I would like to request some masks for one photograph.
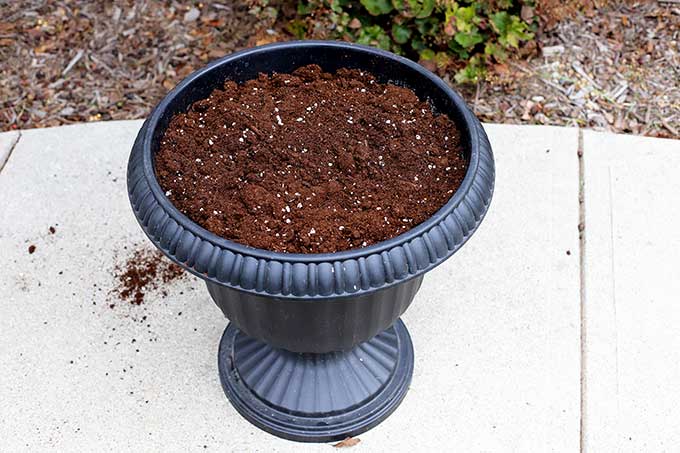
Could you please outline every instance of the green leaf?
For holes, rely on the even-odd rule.
[[[475,17],[476,13],[474,6],[470,6],[466,7],[460,7],[456,12],[456,19],[464,23],[472,23]]]
[[[432,13],[434,9],[436,2],[435,0],[409,0],[408,2],[411,9],[416,18],[424,18],[429,17]]]
[[[480,81],[484,76],[486,72],[485,68],[481,61],[480,61],[479,57],[476,56],[471,58],[466,66],[462,70],[458,71],[454,77],[455,81],[460,84],[467,83],[476,83]]]
[[[475,28],[476,10],[474,6],[467,7],[462,7],[455,9],[454,16],[456,20],[456,27],[459,31],[466,32],[470,32]]]
[[[299,0],[297,6],[297,14],[300,15],[308,15],[312,13],[312,12],[316,7],[317,6],[312,3],[303,1],[304,0]]]
[[[365,26],[360,31],[356,43],[375,46],[385,50],[390,50],[392,42],[390,38],[379,25]]]
[[[498,40],[502,46],[517,48],[521,40],[531,39],[534,35],[528,29],[525,23],[522,22],[518,16],[509,14],[505,11],[501,11],[490,16],[492,26],[500,38]]]
[[[497,44],[492,42],[486,42],[485,47],[484,54],[490,56],[494,56],[498,60],[503,60],[507,57],[507,53],[504,48]]]
[[[507,36],[505,38],[506,42],[513,47],[517,48],[519,44],[519,41],[527,40],[533,38],[533,34],[527,29],[527,25],[523,22],[516,16],[512,16],[512,21],[508,30]],[[500,38],[499,40],[503,45],[503,42]]]
[[[497,34],[502,35],[506,33],[508,26],[510,22],[510,18],[509,14],[505,11],[500,12],[496,13],[490,15],[491,23],[493,27]]]
[[[425,36],[430,36],[434,37],[438,36],[439,32],[439,23],[436,18],[429,17],[431,18],[415,19],[416,28],[420,35]]]
[[[457,42],[453,39],[448,42],[448,48],[457,55],[460,59],[465,60],[467,60],[470,56],[468,50],[463,47]]]
[[[410,42],[411,48],[415,51],[419,53],[427,47],[423,41],[418,37],[413,37]]]
[[[454,37],[455,41],[460,44],[463,48],[469,49],[484,41],[484,37],[476,30],[468,33],[460,32],[456,33]]]
[[[304,39],[306,35],[307,31],[305,22],[301,20],[292,20],[287,24],[286,29],[298,39]]]
[[[403,25],[394,23],[392,26],[392,35],[395,42],[399,44],[404,44],[408,41],[411,36],[411,30],[407,27]]]
[[[436,55],[434,51],[430,49],[425,49],[420,52],[420,58],[423,60],[430,60],[434,59]]]
[[[343,12],[343,8],[349,5],[349,0],[330,0],[326,1],[320,0],[305,0],[309,3],[314,5],[311,7],[315,10],[318,10],[324,6],[324,3],[327,3],[330,7],[332,11],[339,14]]]
[[[436,0],[392,0],[392,5],[402,16],[407,17],[425,18],[431,16],[436,5]]]
[[[378,16],[376,15],[386,14],[392,11],[393,8],[390,0],[361,0],[361,3],[371,15]]]
[[[451,62],[451,58],[447,52],[437,52],[435,55],[434,59],[436,63],[439,68],[445,68]]]

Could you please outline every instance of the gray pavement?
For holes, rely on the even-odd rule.
[[[680,142],[583,133],[584,173],[579,174],[579,130],[550,127],[486,125],[495,153],[497,168],[496,193],[486,221],[459,253],[426,276],[423,286],[404,318],[414,341],[416,361],[413,383],[401,407],[381,425],[362,435],[354,451],[579,451],[581,443],[593,452],[636,447],[639,452],[679,444],[673,421],[680,416],[679,336],[673,329],[680,321],[677,279],[680,251],[676,230],[680,189],[674,172],[680,162]],[[216,366],[217,344],[227,323],[199,280],[192,277],[170,284],[167,298],[153,292],[140,307],[119,302],[111,310],[112,270],[137,247],[149,247],[130,210],[125,189],[126,160],[140,121],[97,123],[0,135],[0,157],[12,152],[0,174],[0,295],[0,451],[331,451],[328,445],[303,445],[278,439],[253,427],[236,413],[221,391]],[[580,254],[578,223],[586,215],[586,246]],[[579,211],[579,180],[585,179],[586,211]]]
[[[584,444],[589,451],[617,451],[621,452],[676,451],[680,448],[680,289],[680,141],[608,134],[586,131],[584,135],[585,203],[586,222],[584,323],[585,327],[585,375]]]

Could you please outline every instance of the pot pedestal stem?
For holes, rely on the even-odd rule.
[[[255,425],[277,436],[292,440],[307,442],[331,442],[360,434],[377,425],[396,409],[406,394],[412,377],[414,360],[412,343],[407,328],[398,319],[392,327],[348,351],[323,353],[297,353],[275,348],[247,336],[232,324],[227,327],[220,342],[218,364],[221,382],[227,396],[238,412]]]

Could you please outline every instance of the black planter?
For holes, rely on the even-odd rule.
[[[214,62],[186,78],[159,103],[141,129],[131,152],[128,169],[128,192],[135,215],[150,240],[173,261],[204,280],[213,299],[230,321],[220,345],[219,368],[224,390],[236,409],[253,423],[278,436],[301,441],[331,441],[368,430],[389,415],[404,398],[413,370],[413,352],[409,335],[398,317],[409,307],[426,273],[455,253],[475,231],[489,207],[494,185],[494,161],[486,133],[462,100],[446,83],[414,62],[377,49],[337,42],[304,41],[269,45],[236,53]],[[380,81],[397,83],[413,89],[421,99],[428,99],[436,111],[447,115],[458,125],[470,165],[461,187],[432,218],[395,238],[365,248],[330,254],[285,254],[247,247],[217,236],[188,219],[171,204],[157,182],[154,169],[154,155],[170,118],[230,79],[241,83],[262,73],[289,73],[299,67],[314,62],[330,73],[340,68],[357,68],[372,72]]]

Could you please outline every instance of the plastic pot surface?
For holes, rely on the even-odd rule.
[[[494,163],[491,148],[483,128],[457,93],[438,77],[412,61],[378,49],[346,43],[325,41],[303,41],[274,44],[245,50],[213,62],[186,78],[158,104],[137,135],[128,164],[128,191],[134,213],[146,235],[169,259],[206,281],[211,297],[231,322],[220,348],[220,372],[225,391],[240,413],[260,427],[279,436],[302,441],[322,441],[340,439],[369,429],[395,409],[406,392],[412,371],[413,349],[403,324],[394,324],[414,299],[426,273],[453,255],[474,233],[490,205],[494,182]],[[327,254],[288,254],[247,247],[211,233],[182,214],[165,195],[155,176],[154,157],[170,119],[230,80],[241,82],[258,77],[258,73],[289,73],[306,64],[316,64],[329,73],[345,67],[370,71],[381,83],[394,83],[411,89],[437,112],[448,115],[458,127],[469,167],[462,184],[445,205],[426,221],[394,238],[363,248]],[[321,384],[319,392],[332,394],[326,404],[322,398],[305,406],[288,399],[287,390],[299,383],[313,387],[314,381]],[[258,359],[276,358],[270,365],[278,372],[274,377],[248,364],[254,353],[263,355]],[[325,379],[305,374],[304,368],[323,369]],[[357,369],[376,364],[364,381]],[[352,393],[351,385],[372,391]],[[268,388],[258,388],[265,379]]]

